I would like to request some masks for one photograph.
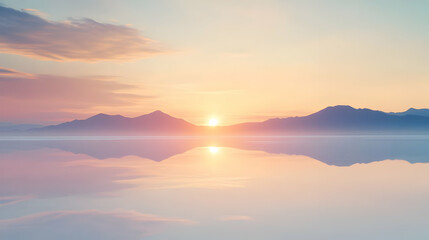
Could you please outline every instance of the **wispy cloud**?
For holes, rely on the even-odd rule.
[[[224,221],[253,221],[254,219],[252,217],[244,215],[226,215],[228,216],[223,216],[219,218],[219,220]]]
[[[87,18],[83,19],[73,19],[66,21],[51,21],[47,19],[38,11],[33,9],[21,11],[6,7],[0,5],[0,52],[23,55],[39,59],[61,61],[81,61],[92,62],[106,60],[123,60],[134,59],[151,56],[162,52],[161,48],[152,40],[143,36],[137,29],[128,26],[103,23]]]
[[[25,73],[17,71],[18,70],[11,69],[0,67],[0,77],[6,76],[17,77],[29,77],[29,78],[33,76],[32,74]]]
[[[16,203],[28,200],[32,198],[31,196],[11,196],[1,197],[0,195],[0,207],[2,206],[15,204]]]
[[[173,218],[165,218],[153,215],[148,215],[133,211],[124,211],[120,210],[107,212],[96,210],[86,210],[84,211],[64,211],[44,212],[13,219],[0,220],[0,237],[3,239],[42,239],[46,240],[67,239],[102,239],[106,240],[133,239],[140,239],[156,233],[171,224],[180,225],[192,223],[191,221],[185,219]]]
[[[137,104],[144,100],[153,97],[129,93],[129,91],[135,91],[139,87],[132,85],[121,83],[110,77],[103,78],[99,76],[91,77],[70,77],[38,74],[34,75],[20,72],[12,69],[0,68],[0,106],[2,110],[2,115],[0,121],[18,121],[22,120],[39,122],[48,121],[62,121],[67,120],[71,117],[87,112],[91,114],[97,112],[97,108],[111,109],[124,107]]]

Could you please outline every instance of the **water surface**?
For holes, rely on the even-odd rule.
[[[427,239],[429,235],[429,136],[390,136],[318,137],[301,137],[202,138],[194,137],[124,137],[0,138],[0,239],[56,239],[192,239],[325,239],[329,240],[360,239]]]

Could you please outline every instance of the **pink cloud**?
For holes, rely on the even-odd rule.
[[[0,6],[0,51],[6,53],[22,55],[39,59],[59,61],[79,61],[92,62],[106,60],[121,60],[136,59],[151,56],[162,52],[154,41],[141,35],[139,31],[128,26],[102,23],[90,19],[72,20],[60,22],[51,21],[41,17],[40,12],[33,9],[30,11],[21,11],[6,7]]]
[[[70,120],[70,118],[81,117],[83,112],[88,112],[86,116],[98,112],[95,108],[101,107],[105,109],[119,108],[134,105],[139,102],[152,97],[127,93],[127,91],[134,90],[138,87],[128,84],[120,83],[110,78],[103,78],[99,76],[91,77],[69,77],[49,75],[33,75],[16,71],[12,69],[0,68],[0,106],[2,113],[0,117],[0,121],[23,122],[55,122],[59,121]]]
[[[30,78],[34,76],[32,74],[24,73],[20,72],[16,70],[2,67],[0,67],[0,77],[8,76],[15,77],[25,77]]]

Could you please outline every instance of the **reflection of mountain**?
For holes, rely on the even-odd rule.
[[[225,138],[147,138],[132,140],[73,140],[51,141],[26,141],[0,142],[0,153],[17,150],[44,148],[54,148],[78,154],[85,154],[98,159],[117,158],[132,155],[157,161],[161,161],[194,148],[208,146],[229,147],[247,150],[256,150],[276,154],[303,155],[316,159],[330,165],[343,166],[349,166],[356,163],[367,163],[389,159],[401,159],[412,163],[429,162],[429,138],[415,136],[379,137],[281,137]]]
[[[429,138],[387,137],[386,138],[380,137],[296,137],[292,138],[270,139],[266,140],[262,139],[258,141],[247,141],[243,143],[233,143],[228,146],[249,150],[258,150],[270,153],[296,155],[304,155],[316,159],[329,165],[342,166],[349,166],[358,163],[367,163],[389,159],[398,159],[405,160],[411,163],[425,162],[429,162]]]
[[[186,140],[152,139],[147,139],[145,140],[108,140],[96,141],[92,140],[80,141],[49,141],[44,143],[43,146],[51,148],[56,148],[78,154],[84,154],[98,159],[119,158],[132,155],[156,161],[161,161],[169,158],[175,155],[183,153],[199,145],[199,141],[191,140]]]

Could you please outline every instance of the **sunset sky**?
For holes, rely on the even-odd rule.
[[[98,113],[117,114],[132,117],[159,110],[197,124],[205,124],[212,118],[217,118],[222,125],[248,121],[260,121],[268,118],[305,115],[331,105],[349,105],[387,111],[404,111],[410,107],[429,108],[429,1],[421,0],[408,1],[386,0],[373,1],[313,0],[278,1],[270,0],[221,0],[213,1],[191,0],[128,0],[118,1],[96,0],[0,0],[0,122],[31,123],[49,124],[85,118]]]

